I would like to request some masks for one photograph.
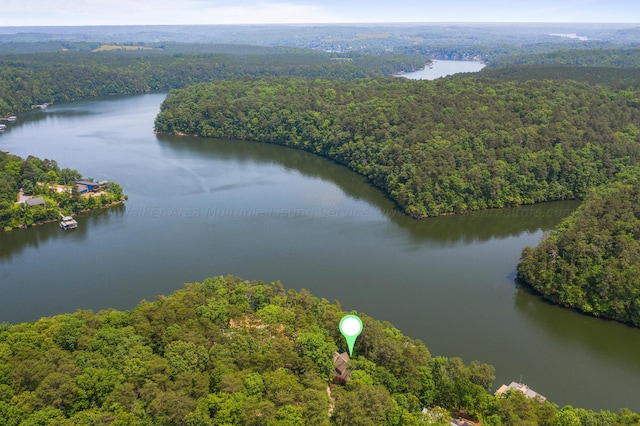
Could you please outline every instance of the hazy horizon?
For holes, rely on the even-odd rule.
[[[341,1],[335,0],[99,0],[85,0],[80,5],[61,0],[8,0],[7,4],[3,5],[3,27],[78,26],[169,25],[234,25],[311,24],[320,25],[343,24],[428,24],[450,23],[471,24],[636,24],[628,18],[633,15],[640,22],[640,3],[630,3],[626,0],[542,0],[514,3],[507,0],[487,0],[483,2],[472,0],[451,0],[447,2],[430,4],[417,0],[407,0],[401,3],[373,2],[362,0]]]
[[[279,23],[223,23],[201,24],[155,24],[151,23],[143,24],[71,24],[49,25],[0,25],[0,28],[68,28],[95,27],[187,27],[191,26],[195,27],[234,26],[311,26],[361,26],[365,27],[378,26],[392,26],[396,27],[405,26],[438,26],[455,25],[468,26],[483,25],[490,26],[511,25],[534,26],[538,25],[543,26],[593,26],[597,25],[612,26],[636,26],[640,27],[640,23],[630,22],[535,22],[499,21],[495,22],[483,21],[437,21],[431,22],[427,21],[405,22],[319,22],[307,23],[301,22]]]

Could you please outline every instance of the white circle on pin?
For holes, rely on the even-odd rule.
[[[340,328],[344,335],[353,336],[357,335],[361,332],[362,326],[361,322],[356,319],[357,318],[351,317],[347,317],[342,323]]]

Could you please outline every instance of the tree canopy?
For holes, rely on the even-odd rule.
[[[640,50],[637,46],[629,47],[588,48],[586,47],[568,49],[565,47],[558,46],[550,51],[532,54],[510,54],[497,57],[492,60],[492,67],[499,67],[507,65],[562,65],[584,67],[623,68],[632,69],[636,69],[640,68]]]

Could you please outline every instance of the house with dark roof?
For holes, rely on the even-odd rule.
[[[77,181],[76,180],[76,185],[80,194],[83,194],[89,192],[95,192],[100,190],[106,183],[106,182]]]
[[[25,204],[29,205],[30,206],[37,206],[35,205],[45,206],[45,200],[41,197],[35,197],[33,198],[29,198],[25,200]]]
[[[351,371],[348,369],[347,364],[349,362],[350,358],[347,352],[339,353],[334,351],[334,382],[344,384],[350,379],[351,375]]]

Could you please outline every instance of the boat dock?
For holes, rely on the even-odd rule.
[[[78,224],[77,221],[70,216],[62,216],[62,219],[59,225],[63,230],[68,230],[77,228]]]
[[[18,119],[17,118],[16,116],[10,116],[8,117],[0,117],[0,121],[14,122]],[[7,129],[7,125],[5,124],[0,124],[0,131],[3,131]]]

